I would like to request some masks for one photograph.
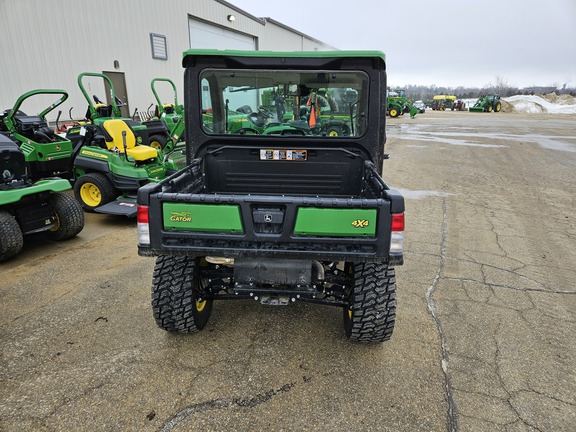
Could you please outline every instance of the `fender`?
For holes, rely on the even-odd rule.
[[[83,169],[86,171],[97,171],[105,173],[109,173],[110,171],[109,166],[107,161],[103,160],[99,160],[92,158],[80,155],[76,157],[74,163],[74,167]]]

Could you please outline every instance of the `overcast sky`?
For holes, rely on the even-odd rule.
[[[389,86],[417,84],[457,87],[462,86],[483,87],[495,82],[497,76],[512,86],[525,87],[536,85],[576,87],[576,0],[329,0],[227,0],[256,17],[269,17],[299,31],[340,49],[378,49],[386,54]]]

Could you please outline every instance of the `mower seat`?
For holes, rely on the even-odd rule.
[[[104,122],[103,127],[113,140],[105,142],[109,150],[117,148],[120,153],[124,153],[124,148],[122,132],[126,131],[126,151],[127,155],[132,157],[136,162],[141,162],[156,158],[158,155],[157,149],[144,145],[136,145],[136,138],[133,131],[125,121],[118,119],[112,119]]]

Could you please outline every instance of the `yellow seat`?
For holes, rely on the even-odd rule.
[[[120,153],[124,153],[124,148],[122,132],[126,132],[126,148],[127,155],[132,157],[136,161],[144,161],[155,158],[158,156],[157,150],[149,146],[143,145],[136,145],[136,138],[133,132],[125,121],[118,119],[112,119],[104,122],[103,126],[113,140],[105,142],[109,150],[117,148]]]

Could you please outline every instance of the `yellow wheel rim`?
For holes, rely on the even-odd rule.
[[[339,136],[339,133],[337,131],[333,130],[331,131],[330,131],[328,135],[331,137]]]
[[[54,213],[54,223],[53,227],[48,230],[50,231],[57,231],[60,227],[60,221],[57,213]]]
[[[395,109],[391,109],[393,110],[390,110],[390,116],[392,117],[396,117],[397,115],[397,111]]]
[[[158,141],[154,140],[150,142],[150,147],[154,148],[158,150],[162,150],[162,146],[161,145]]]
[[[351,309],[348,309],[348,317],[351,321],[352,317],[353,314]]]
[[[96,207],[100,204],[102,199],[100,190],[95,184],[91,183],[86,183],[81,186],[80,191],[80,196],[83,202],[87,205],[91,207]]]
[[[207,302],[206,300],[200,301],[197,300],[195,301],[196,309],[198,312],[202,312],[205,307]]]

